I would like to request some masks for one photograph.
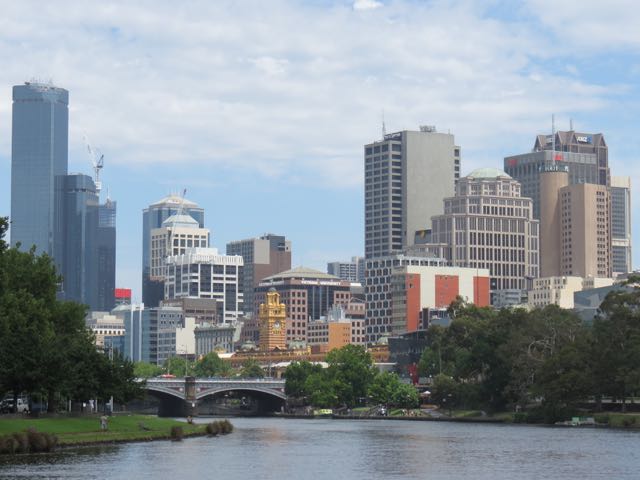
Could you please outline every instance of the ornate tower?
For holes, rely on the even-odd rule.
[[[276,349],[286,349],[285,321],[286,317],[286,305],[280,302],[280,296],[273,287],[266,293],[266,303],[259,305],[259,346],[261,351],[270,351]]]

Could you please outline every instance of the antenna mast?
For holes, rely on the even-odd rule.
[[[386,135],[386,128],[385,121],[384,110],[382,110],[382,138],[383,140]]]

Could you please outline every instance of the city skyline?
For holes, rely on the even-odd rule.
[[[65,22],[65,34],[54,38],[60,18],[70,12],[70,5],[43,6],[43,16],[26,15],[33,5],[8,5],[0,29],[0,52],[12,60],[0,74],[0,215],[10,214],[11,132],[11,87],[38,75],[51,76],[57,86],[69,91],[69,172],[92,173],[81,135],[86,131],[105,154],[103,189],[119,202],[117,286],[133,288],[135,300],[141,299],[141,210],[169,193],[188,189],[188,197],[207,211],[205,227],[211,229],[211,245],[221,250],[227,242],[277,231],[292,241],[293,263],[324,270],[327,262],[363,254],[363,145],[382,138],[382,110],[388,133],[434,123],[440,133],[452,132],[461,148],[462,176],[479,167],[501,167],[503,157],[528,151],[537,134],[550,133],[552,112],[559,130],[566,130],[572,117],[575,130],[603,133],[609,142],[611,171],[617,176],[632,176],[632,190],[638,181],[638,167],[633,164],[640,146],[634,136],[640,70],[637,13],[622,2],[604,7],[587,2],[574,9],[542,1],[524,2],[517,8],[495,1],[482,7],[464,2],[424,3],[406,2],[313,2],[298,4],[277,1],[268,7],[249,2],[250,9],[236,9],[193,3],[173,15],[169,6],[79,6]]]

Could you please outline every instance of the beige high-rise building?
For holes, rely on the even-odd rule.
[[[611,240],[611,197],[609,187],[590,183],[568,185],[568,174],[564,169],[552,168],[542,173],[540,178],[541,198],[540,220],[541,226],[541,277],[568,276],[591,277],[612,277]]]

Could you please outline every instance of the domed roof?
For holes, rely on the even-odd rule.
[[[482,179],[482,178],[493,179],[501,177],[506,178],[513,178],[501,169],[495,168],[480,168],[474,170],[465,177],[469,178],[473,178]]]

